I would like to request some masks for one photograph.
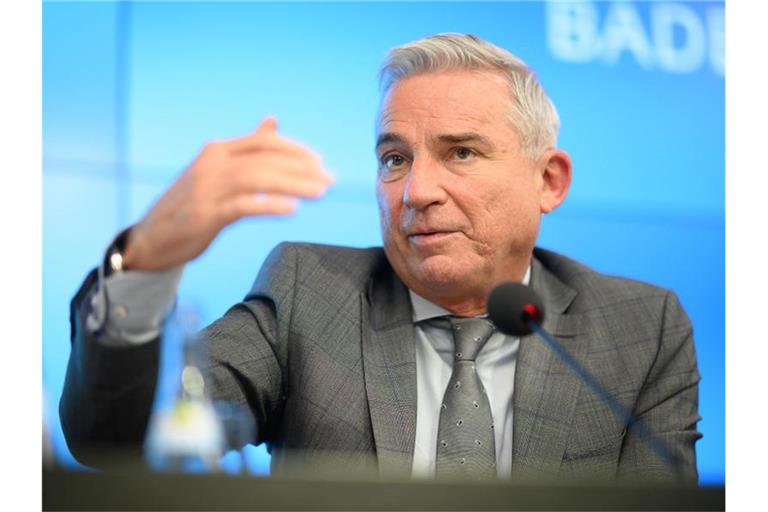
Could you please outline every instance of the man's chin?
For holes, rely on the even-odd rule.
[[[415,267],[410,269],[412,278],[423,289],[435,291],[451,294],[458,292],[460,288],[465,287],[471,283],[472,272],[468,271],[468,265],[463,265],[454,258],[446,255],[436,255],[428,258],[418,263]]]

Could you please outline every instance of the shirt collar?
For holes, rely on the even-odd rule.
[[[409,293],[412,306],[412,318],[414,323],[442,316],[452,315],[452,313],[444,308],[422,297],[409,289]],[[531,270],[531,265],[529,263],[521,284],[528,286],[530,284]]]

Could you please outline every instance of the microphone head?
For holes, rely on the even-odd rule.
[[[516,336],[522,336],[530,333],[531,329],[526,319],[529,315],[538,325],[544,321],[544,306],[540,296],[529,287],[519,283],[507,282],[495,287],[487,299],[487,311],[490,318],[497,328],[503,333]]]

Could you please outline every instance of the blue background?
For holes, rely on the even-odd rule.
[[[722,72],[722,38],[715,22],[722,17],[723,3],[600,2],[583,4],[594,20],[596,34],[589,55],[569,58],[555,47],[557,6],[541,2],[359,3],[85,3],[45,2],[43,9],[43,146],[44,150],[43,369],[46,420],[57,455],[66,466],[76,466],[62,437],[57,411],[69,351],[68,302],[89,269],[96,263],[118,229],[138,220],[207,141],[244,135],[269,114],[277,115],[283,135],[302,141],[322,154],[338,181],[323,201],[303,203],[298,214],[288,219],[245,220],[225,230],[204,255],[187,266],[179,300],[196,306],[207,324],[243,297],[267,252],[281,240],[298,240],[357,246],[380,244],[374,189],[373,124],[378,100],[377,67],[390,47],[436,32],[472,32],[516,53],[536,70],[559,110],[562,126],[559,144],[574,160],[574,184],[565,205],[544,219],[539,245],[562,252],[605,272],[644,280],[676,290],[692,319],[702,378],[700,389],[703,439],[696,445],[701,483],[725,482],[724,325],[724,78]],[[657,23],[661,10],[672,6],[701,27],[707,54],[689,69],[665,67]],[[248,447],[243,454],[249,471],[268,472],[268,456],[263,448]],[[676,26],[671,45],[681,51],[698,35]]]

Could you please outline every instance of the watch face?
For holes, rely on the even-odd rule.
[[[121,272],[123,269],[123,257],[122,255],[130,228],[127,228],[119,234],[108,248],[103,265],[105,278],[116,272]]]
[[[117,272],[122,271],[122,254],[115,249],[109,256],[109,266],[112,272]]]

